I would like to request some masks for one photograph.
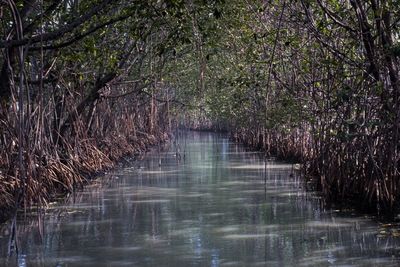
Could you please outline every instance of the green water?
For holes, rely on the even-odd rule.
[[[173,144],[168,152],[151,152],[143,160],[116,169],[82,191],[73,195],[63,203],[52,206],[43,219],[45,227],[41,236],[37,218],[18,221],[18,255],[7,256],[9,233],[7,224],[2,226],[0,234],[0,265],[5,266],[316,266],[399,266],[399,240],[395,234],[386,234],[396,229],[385,229],[379,224],[368,218],[324,209],[318,196],[312,192],[305,192],[303,183],[290,165],[277,162],[269,162],[266,175],[266,191],[264,187],[264,164],[260,153],[245,150],[243,146],[231,142],[222,136],[209,133],[188,133],[186,140],[180,139],[182,157],[180,161],[176,157]]]

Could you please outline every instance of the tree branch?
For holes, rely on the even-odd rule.
[[[101,4],[97,5],[93,8],[87,13],[69,24],[64,26],[59,29],[52,32],[37,35],[30,37],[23,38],[19,40],[15,40],[5,41],[4,40],[0,41],[0,48],[19,47],[28,44],[34,44],[40,42],[44,42],[58,39],[65,35],[66,33],[70,32],[95,16],[108,5],[113,1],[111,0],[103,0]]]

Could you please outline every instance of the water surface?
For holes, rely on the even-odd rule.
[[[45,226],[42,235],[38,229],[38,219],[19,220],[19,257],[7,257],[9,233],[7,224],[2,226],[0,234],[0,266],[206,266],[399,266],[399,241],[396,229],[386,227],[364,216],[345,214],[323,208],[319,197],[314,192],[305,192],[303,184],[291,165],[272,161],[268,163],[266,175],[266,188],[264,177],[264,163],[259,153],[246,150],[243,146],[231,142],[226,138],[214,133],[188,133],[186,140],[180,138],[181,161],[177,159],[174,147],[162,153],[151,152],[142,160],[114,170],[80,192],[73,195],[63,203],[55,205],[45,214],[43,221]]]

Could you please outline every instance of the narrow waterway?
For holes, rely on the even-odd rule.
[[[399,266],[399,241],[396,229],[389,229],[367,217],[340,213],[336,211],[322,209],[318,195],[304,190],[304,184],[288,163],[268,162],[266,176],[266,190],[264,186],[264,164],[260,154],[246,150],[243,146],[231,142],[226,138],[217,134],[191,132],[179,141],[181,160],[177,158],[173,144],[168,152],[151,152],[142,160],[114,170],[80,192],[73,195],[63,203],[52,206],[41,221],[29,218],[18,222],[18,235],[19,255],[17,261],[15,256],[7,257],[9,234],[7,225],[2,226],[0,234],[0,265],[5,266],[196,266]],[[38,230],[43,223],[43,231]]]

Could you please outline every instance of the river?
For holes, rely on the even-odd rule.
[[[321,199],[316,192],[306,192],[304,183],[290,164],[269,161],[265,173],[262,155],[258,152],[250,151],[221,135],[210,133],[190,132],[179,141],[181,159],[176,154],[176,145],[164,152],[150,151],[142,160],[129,163],[113,170],[63,201],[52,205],[40,221],[36,215],[18,219],[18,256],[7,256],[9,234],[8,225],[2,225],[0,235],[0,266],[51,266],[55,267],[86,266],[399,266],[400,233],[366,216],[323,208]],[[43,229],[37,225],[44,225]]]

